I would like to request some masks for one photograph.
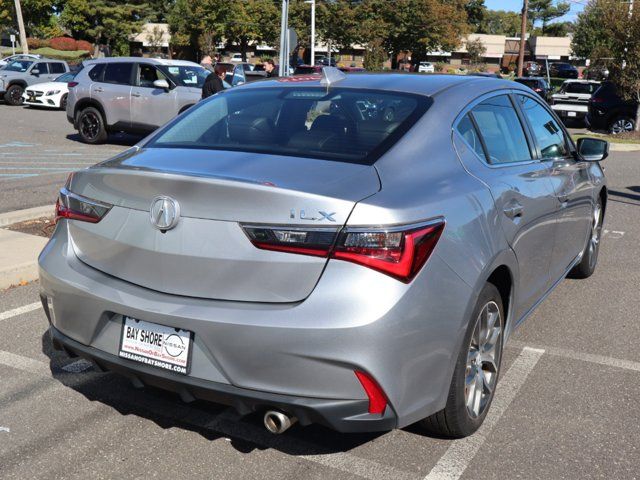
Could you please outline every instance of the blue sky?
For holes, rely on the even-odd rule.
[[[521,11],[523,3],[522,0],[485,0],[485,4],[487,8],[495,10],[502,10]],[[558,20],[565,20],[563,21],[571,20],[571,21],[575,20],[577,15],[584,7],[586,0],[567,0],[571,5],[571,9],[569,13]]]

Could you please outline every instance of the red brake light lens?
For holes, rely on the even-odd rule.
[[[98,223],[108,212],[112,206],[108,204],[94,200],[72,193],[65,187],[60,191],[58,199],[56,203],[55,211],[56,221],[61,218],[76,220],[93,223]]]
[[[79,85],[79,83],[75,81],[70,81],[72,82],[68,82],[68,88],[73,88],[78,85]]]
[[[361,384],[369,400],[368,412],[371,414],[376,414],[383,415],[387,405],[387,399],[385,393],[375,380],[369,375],[361,371],[356,371],[354,372]]]
[[[422,225],[376,229],[346,228],[339,233],[335,228],[325,228],[319,229],[309,228],[250,226],[243,227],[254,246],[261,249],[291,253],[333,258],[358,264],[391,276],[405,283],[409,283],[425,264],[432,252],[444,228],[444,221],[441,220]]]

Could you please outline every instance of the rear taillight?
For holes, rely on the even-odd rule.
[[[410,282],[425,264],[432,252],[444,228],[444,220],[440,220],[418,225],[382,228],[345,228],[340,232],[336,229],[294,228],[258,226],[243,226],[252,243],[258,248],[268,250],[332,258],[359,264],[386,274],[406,283]]]
[[[604,103],[605,101],[605,99],[601,97],[592,97],[590,100],[591,103]]]
[[[112,206],[108,204],[94,200],[72,193],[65,187],[60,191],[55,210],[56,220],[63,218],[93,223],[98,223],[108,212]]]
[[[70,82],[68,82],[68,88],[73,88],[78,85],[79,85],[79,83],[74,81]]]

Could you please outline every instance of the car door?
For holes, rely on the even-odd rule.
[[[529,125],[538,154],[543,161],[550,162],[551,175],[550,179],[556,199],[557,219],[558,223],[550,270],[551,280],[556,280],[564,276],[573,262],[583,249],[591,226],[593,203],[593,194],[588,162],[579,161],[574,154],[574,149],[563,126],[544,105],[532,96],[519,92],[515,97],[520,108]]]
[[[121,127],[128,129],[131,127],[131,87],[133,76],[134,64],[130,62],[110,62],[105,64],[104,71],[101,77],[91,85],[91,97],[99,101],[102,106],[106,116],[106,121],[109,126]]]
[[[30,71],[31,76],[28,81],[29,84],[33,84],[42,83],[49,81],[49,73],[48,64],[45,62],[36,62],[32,67]],[[38,71],[37,75],[33,72]]]
[[[519,271],[514,283],[515,291],[514,318],[520,319],[532,308],[551,286],[549,271],[556,229],[555,213],[557,200],[550,181],[551,171],[548,163],[539,160],[535,153],[534,146],[523,121],[515,107],[508,91],[483,97],[460,116],[456,124],[454,138],[457,151],[467,171],[487,185],[492,193],[499,216],[499,225],[518,260]]]
[[[131,100],[132,122],[133,127],[143,130],[153,130],[175,117],[178,112],[176,87],[168,90],[153,86],[156,80],[166,80],[170,85],[174,86],[164,73],[159,70],[151,63],[136,63],[135,83],[132,89]]]

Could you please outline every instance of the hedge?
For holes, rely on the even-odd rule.
[[[64,37],[57,37],[50,40],[50,44],[51,48],[58,50],[65,51],[74,51],[78,50],[76,46],[76,40],[72,38]]]

